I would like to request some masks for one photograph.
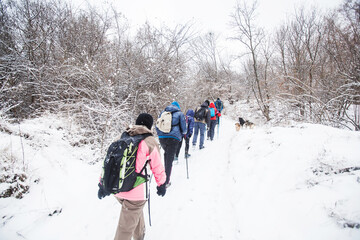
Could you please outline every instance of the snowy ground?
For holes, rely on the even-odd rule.
[[[154,180],[151,184],[151,213],[152,227],[149,226],[147,205],[144,209],[147,224],[146,239],[160,240],[209,239],[275,240],[319,239],[334,240],[360,239],[360,204],[360,170],[350,169],[360,166],[360,133],[336,129],[319,125],[301,124],[285,127],[258,127],[235,132],[234,121],[224,116],[220,128],[219,134],[213,142],[206,141],[204,150],[190,150],[192,155],[189,159],[189,179],[187,179],[185,160],[181,157],[179,164],[174,166],[171,180],[172,184],[164,197],[157,197]],[[26,121],[20,125],[9,125],[12,135],[0,130],[0,140],[1,164],[16,164],[15,171],[25,170],[29,175],[27,182],[30,186],[30,190],[22,199],[8,198],[0,198],[0,239],[9,240],[46,240],[50,239],[59,240],[69,239],[108,240],[113,239],[121,207],[112,196],[101,200],[97,198],[97,184],[102,163],[91,165],[94,151],[87,146],[73,147],[78,139],[66,133],[69,123],[54,116]],[[21,138],[16,133],[20,131],[27,136]],[[0,183],[0,190],[6,188],[5,183]],[[5,174],[2,166],[0,174]]]

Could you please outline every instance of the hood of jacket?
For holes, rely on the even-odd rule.
[[[173,104],[170,105],[165,108],[165,111],[173,113],[173,112],[180,111],[179,107],[177,105]]]
[[[174,105],[179,108],[180,111],[181,109],[179,103],[176,101],[175,101],[170,104]]]
[[[189,109],[186,114],[188,116],[194,117],[194,110],[190,109]]]
[[[203,107],[208,108],[208,105],[206,101],[200,105],[202,106],[200,107]]]
[[[215,108],[215,106],[213,102],[210,103],[210,108]]]
[[[146,127],[142,125],[130,125],[126,130],[130,136],[133,136],[143,134],[149,133],[152,134],[151,130],[150,130]]]

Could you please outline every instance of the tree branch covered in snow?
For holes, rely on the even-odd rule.
[[[358,6],[354,0],[346,0],[338,10],[324,14],[315,8],[309,11],[304,7],[297,8],[295,14],[272,35],[265,32],[261,26],[256,25],[256,5],[237,4],[230,20],[237,31],[232,38],[247,48],[246,52],[234,58],[242,62],[242,70],[234,68],[232,59],[225,59],[219,46],[219,32],[197,33],[192,22],[170,28],[164,25],[157,27],[148,22],[133,31],[125,17],[113,8],[102,11],[91,7],[74,10],[66,2],[29,0],[0,2],[0,105],[1,113],[19,119],[37,116],[49,111],[66,114],[83,125],[89,141],[103,145],[111,139],[141,112],[150,112],[155,119],[162,109],[176,99],[185,111],[202,103],[205,99],[214,100],[219,97],[230,102],[255,99],[265,119],[269,120],[281,110],[274,107],[279,99],[297,120],[323,123],[341,127],[344,125],[359,130],[359,89],[359,27]]]

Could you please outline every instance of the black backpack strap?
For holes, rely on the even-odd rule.
[[[149,164],[151,160],[152,159],[148,159],[148,161],[147,159],[143,167],[139,173],[139,174],[143,174],[142,173],[145,169],[145,176],[147,177],[148,176],[147,171],[147,167],[146,169],[147,165],[148,164]]]

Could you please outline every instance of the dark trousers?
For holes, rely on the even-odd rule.
[[[170,181],[170,178],[171,174],[172,166],[176,151],[178,147],[178,145],[180,141],[176,139],[172,138],[160,138],[159,140],[162,148],[164,149],[164,160],[166,176],[166,183],[167,185]]]
[[[190,138],[185,138],[185,144],[186,142],[185,147],[185,154],[188,154],[189,150]]]
[[[179,141],[178,145],[175,156],[178,157],[179,156],[179,152],[180,152],[182,146],[183,138],[182,138],[180,142]]]
[[[211,139],[209,140],[213,140],[214,138],[215,129],[217,122],[217,120],[211,120],[210,123],[210,125],[207,136],[209,136],[207,137]]]
[[[181,149],[183,141],[183,139],[185,139],[185,154],[188,154],[189,149],[189,145],[190,139],[188,138],[183,138],[179,143],[178,146],[175,156],[178,157],[179,155],[179,153]]]

